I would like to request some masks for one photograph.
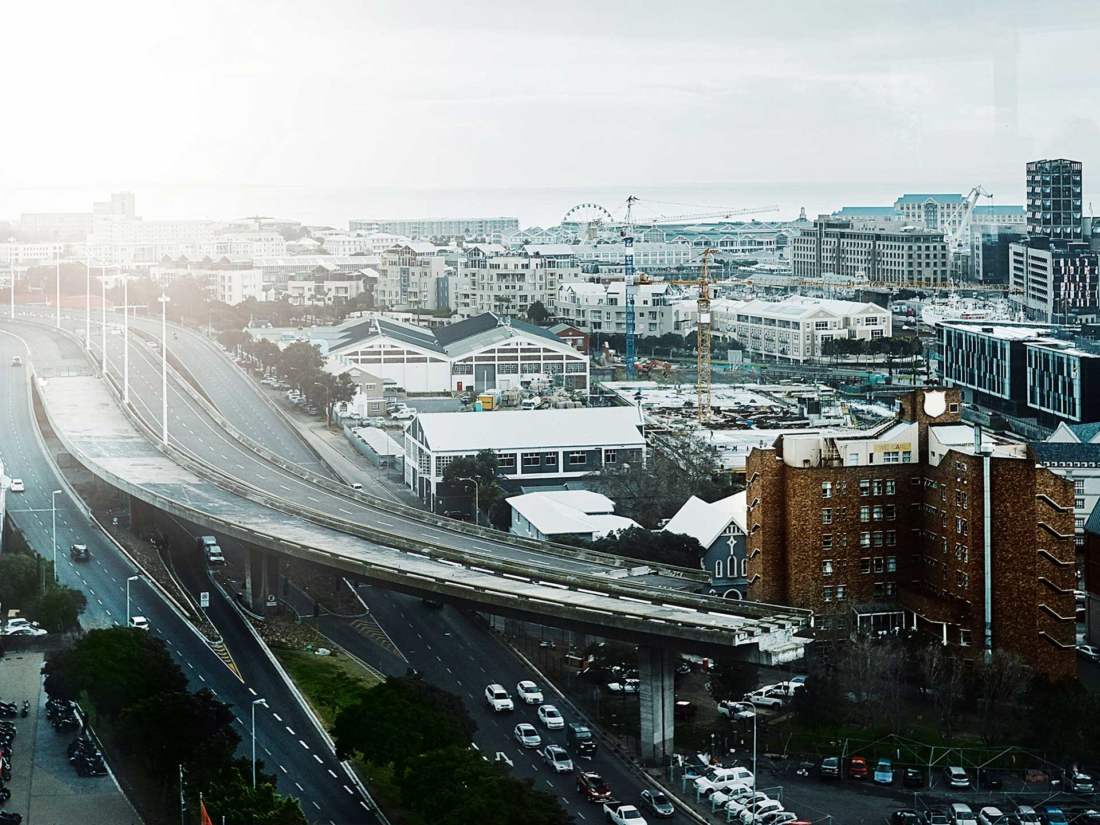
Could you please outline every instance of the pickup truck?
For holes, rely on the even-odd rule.
[[[647,825],[646,821],[636,806],[613,800],[604,803],[603,808],[607,821],[613,825]]]

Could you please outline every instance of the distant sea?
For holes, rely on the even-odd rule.
[[[903,192],[958,192],[960,187],[918,187],[876,183],[790,183],[728,182],[641,187],[597,185],[589,186],[410,189],[371,187],[333,187],[242,185],[169,185],[145,183],[108,183],[98,186],[22,188],[0,188],[0,220],[17,220],[22,212],[49,211],[89,211],[92,201],[106,199],[112,191],[134,191],[138,214],[148,219],[166,218],[227,220],[258,215],[346,229],[349,219],[447,218],[516,216],[522,227],[556,225],[571,206],[587,203],[601,204],[617,219],[622,219],[628,195],[638,196],[635,219],[715,212],[735,208],[779,207],[778,211],[747,215],[744,219],[787,220],[796,218],[803,207],[810,218],[849,205],[889,205]],[[1022,203],[1023,181],[983,184],[997,195],[994,204]]]

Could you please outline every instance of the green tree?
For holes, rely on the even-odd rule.
[[[179,765],[184,765],[192,782],[202,787],[218,778],[219,774],[231,763],[240,738],[231,728],[235,717],[229,707],[215,698],[208,689],[194,693],[179,691],[150,695],[125,708],[118,719],[118,737],[128,752],[140,758],[151,775],[163,784],[175,782]]]
[[[638,527],[631,527],[608,535],[591,543],[592,548],[599,551],[652,563],[676,565],[686,567],[698,567],[704,550],[696,538],[678,533],[662,531],[652,531]]]
[[[217,339],[225,348],[231,352],[235,352],[239,347],[243,347],[252,340],[250,335],[241,329],[227,329],[222,331],[217,335]]]
[[[310,387],[306,388],[305,393],[306,397],[314,404],[325,411],[326,421],[331,420],[332,411],[337,404],[350,401],[356,395],[357,387],[346,372],[337,376],[324,371],[319,371]]]
[[[16,553],[6,553],[0,556],[0,605],[4,608],[22,608],[29,604],[39,592],[41,577],[41,558],[35,555]]]
[[[114,718],[125,708],[147,697],[185,690],[186,680],[181,670],[172,660],[163,642],[147,632],[126,628],[93,629],[69,648],[51,655],[45,666],[47,692],[54,697],[75,699],[85,692],[99,713]]]
[[[57,633],[62,633],[79,628],[79,618],[86,608],[87,602],[84,592],[60,585],[50,585],[32,604],[28,609],[28,614],[46,630]]]
[[[344,759],[356,754],[378,765],[392,764],[400,777],[414,758],[430,750],[449,747],[467,748],[476,728],[459,697],[435,687],[417,678],[397,677],[364,691],[361,698],[338,714],[333,727],[333,734],[339,755]]]
[[[553,316],[541,301],[536,301],[529,305],[526,313],[527,318],[530,322],[539,326],[544,326]]]
[[[473,458],[461,457],[455,458],[444,470],[440,487],[440,494],[445,500],[457,497],[463,499],[472,499],[474,495],[472,484],[464,479],[474,478],[477,486],[477,505],[482,513],[496,513],[496,519],[500,520],[499,502],[503,499],[503,493],[497,480],[497,459],[493,450],[480,450]]]
[[[757,685],[755,669],[749,664],[736,659],[729,655],[720,655],[716,660],[714,669],[710,675],[711,695],[717,700],[728,699],[739,700],[746,693],[755,689]]]
[[[227,823],[248,823],[252,825],[306,825],[307,821],[297,799],[279,794],[276,789],[273,777],[265,776],[254,790],[251,785],[251,778],[241,766],[237,765],[222,772],[221,776],[206,787],[204,802],[208,811],[216,823],[224,818]]]
[[[299,389],[304,393],[320,378],[323,361],[319,347],[303,341],[297,341],[290,344],[282,350],[277,363],[277,370],[288,382]]]

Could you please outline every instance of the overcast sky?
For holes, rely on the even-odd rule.
[[[1026,158],[1064,155],[1085,161],[1086,187],[1100,176],[1099,3],[1005,2],[736,2],[729,0],[594,2],[299,0],[149,0],[97,3],[26,0],[3,3],[0,189],[67,185],[216,184],[431,187],[658,184],[730,181],[898,182],[898,191],[1019,181]]]

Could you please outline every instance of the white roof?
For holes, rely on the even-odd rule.
[[[604,495],[587,490],[534,492],[507,498],[509,505],[544,535],[577,534],[591,534],[599,538],[616,531],[638,526],[633,520],[613,514],[614,503]]]
[[[742,491],[733,495],[715,502],[709,503],[695,496],[690,498],[664,527],[664,531],[686,535],[696,538],[704,549],[708,548],[729,525],[733,521],[744,531],[746,520],[746,493]]]
[[[575,448],[607,446],[644,447],[644,440],[639,430],[637,409],[628,407],[605,407],[514,411],[428,413],[420,414],[415,420],[432,452],[474,452],[484,449],[505,450]]]
[[[380,456],[394,456],[403,454],[403,447],[387,433],[379,428],[369,427],[363,427],[352,430],[363,442],[367,444]]]

